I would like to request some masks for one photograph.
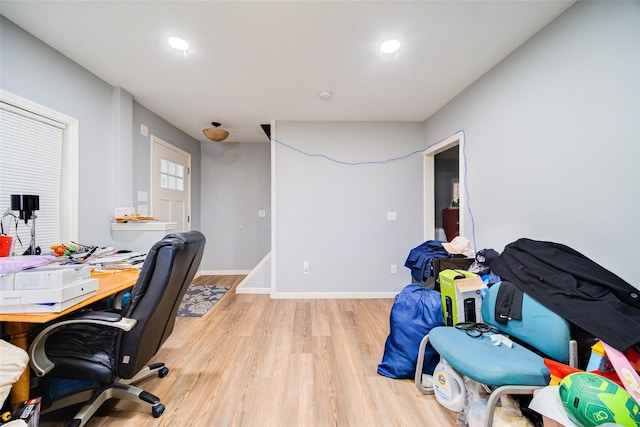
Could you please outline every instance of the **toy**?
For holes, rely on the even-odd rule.
[[[614,369],[611,363],[607,357],[605,353],[604,347],[602,341],[597,341],[591,348],[591,355],[589,359],[586,371],[610,371]]]
[[[636,427],[640,425],[640,407],[624,388],[601,376],[592,373],[578,372],[566,376],[560,383],[559,390],[560,398],[566,409],[570,418],[579,425],[590,427],[608,423],[616,423],[623,426]]]

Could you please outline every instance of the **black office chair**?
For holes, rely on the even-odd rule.
[[[83,426],[106,400],[113,398],[131,400],[149,405],[153,416],[157,418],[163,413],[164,407],[159,398],[130,384],[156,373],[162,378],[168,373],[168,369],[161,363],[145,366],[172,332],[180,303],[198,268],[204,251],[205,237],[198,230],[167,235],[153,246],[147,256],[138,279],[132,290],[129,303],[120,313],[110,310],[89,312],[57,322],[41,331],[34,340],[29,350],[31,367],[38,377],[57,378],[86,381],[94,381],[97,385],[94,389],[77,393],[54,402],[55,409],[87,401],[69,425],[75,427]]]

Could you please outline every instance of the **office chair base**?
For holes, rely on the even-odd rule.
[[[165,408],[158,397],[135,386],[124,384],[119,382],[115,382],[102,389],[95,394],[92,399],[85,404],[75,416],[69,427],[83,427],[102,405],[106,401],[113,398],[121,400],[127,400],[146,404],[151,406],[151,411],[154,418],[158,418],[164,412]]]
[[[165,407],[162,403],[159,404],[152,407],[152,416],[155,418],[159,418],[163,413],[165,409]]]
[[[129,379],[120,379],[102,388],[95,387],[63,398],[56,401],[53,407],[47,408],[47,412],[51,411],[82,402],[86,402],[76,415],[69,425],[69,427],[83,427],[88,421],[102,405],[106,401],[113,398],[123,400],[127,400],[142,403],[151,406],[151,413],[154,418],[158,418],[163,414],[165,407],[160,401],[158,397],[131,384],[154,375],[158,375],[161,379],[168,374],[169,370],[164,363],[157,363],[146,366],[142,369],[133,377]]]
[[[164,378],[169,372],[164,363],[154,363],[146,366],[139,371],[136,375],[129,379],[120,379],[119,383],[126,384],[132,384],[137,382],[152,375],[157,374],[159,378]]]
[[[61,409],[65,408],[85,402],[91,399],[91,398],[95,393],[98,388],[97,384],[96,386],[91,388],[74,393],[54,400],[50,402],[45,400],[42,400],[49,406],[41,406],[40,414],[43,415],[57,411]]]

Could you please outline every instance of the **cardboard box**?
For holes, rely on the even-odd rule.
[[[481,291],[487,287],[478,275],[464,270],[445,270],[440,272],[439,279],[443,314],[445,325],[449,326],[453,326],[458,323],[467,321],[478,323],[482,322],[481,308],[482,300]]]
[[[449,269],[454,270],[460,269],[465,271],[475,260],[475,258],[470,258],[443,258],[441,259],[437,258],[433,259],[432,265],[433,273],[435,281],[435,285],[434,289],[440,292],[439,272]]]

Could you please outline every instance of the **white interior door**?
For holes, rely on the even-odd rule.
[[[151,215],[158,218],[160,222],[176,222],[175,232],[188,231],[191,227],[191,201],[191,156],[192,155],[152,135],[151,160],[152,164],[151,171]]]

